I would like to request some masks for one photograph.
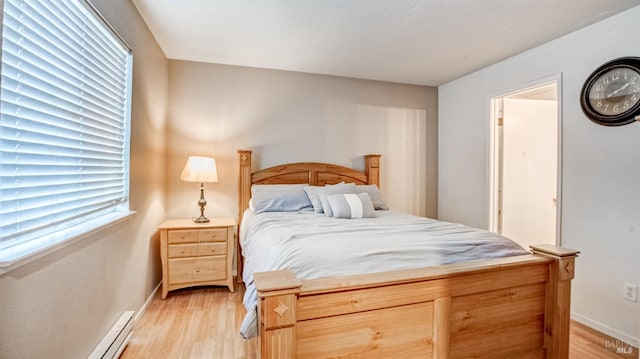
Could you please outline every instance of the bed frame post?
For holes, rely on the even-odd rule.
[[[292,271],[287,270],[254,273],[254,279],[258,294],[258,323],[260,336],[259,345],[260,359],[292,359],[296,357],[296,308],[298,295],[301,289],[301,282]]]
[[[574,277],[574,273],[575,259],[580,252],[552,245],[537,245],[531,247],[533,253],[554,259],[550,266],[549,279],[546,286],[545,323],[545,336],[544,340],[547,358],[562,359],[567,359],[569,355],[570,308],[571,296],[571,281]]]
[[[450,296],[434,299],[433,329],[432,327],[433,353],[433,359],[448,359],[449,357],[450,338],[451,328],[451,304],[452,300]]]
[[[251,181],[251,161],[252,151],[248,150],[238,150],[239,158],[239,197],[238,220],[240,223],[244,211],[248,206],[250,197]]]
[[[380,159],[381,155],[373,154],[363,156],[365,157],[365,175],[367,176],[367,180],[368,184],[374,184],[380,187],[379,172]]]
[[[239,190],[238,225],[237,227],[239,230],[244,211],[249,205],[251,185],[251,177],[252,173],[251,168],[251,164],[252,150],[238,150],[239,158]],[[239,242],[239,233],[236,233],[236,257],[237,273],[236,282],[242,282],[243,268],[243,258]]]

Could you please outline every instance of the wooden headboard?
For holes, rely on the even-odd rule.
[[[306,162],[285,164],[251,172],[251,160],[252,150],[238,150],[239,158],[239,199],[238,206],[239,212],[238,221],[242,221],[242,215],[247,208],[251,197],[251,184],[298,184],[307,183],[314,185],[336,184],[343,181],[348,183],[365,184],[375,184],[379,186],[379,175],[380,155],[365,155],[365,171],[361,172],[347,167],[331,164],[310,162]]]
[[[300,184],[307,183],[314,185],[336,184],[343,181],[359,184],[374,184],[379,186],[379,177],[380,155],[373,154],[364,156],[365,162],[365,171],[361,172],[347,167],[332,164],[307,162],[284,164],[252,172],[251,167],[251,160],[252,150],[238,150],[239,158],[239,178],[238,229],[240,226],[244,212],[248,207],[251,196],[251,184]],[[242,281],[243,260],[239,243],[237,243],[237,282]]]

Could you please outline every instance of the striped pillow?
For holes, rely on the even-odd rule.
[[[332,211],[334,218],[346,218],[350,219],[375,217],[375,211],[370,196],[366,193],[361,193],[357,194],[353,193],[347,194],[336,194],[328,196],[327,199]]]

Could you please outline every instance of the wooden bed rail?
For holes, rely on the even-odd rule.
[[[258,312],[261,359],[347,357],[386,358],[437,358],[472,357],[502,358],[525,357],[568,358],[570,298],[571,279],[574,275],[574,261],[579,252],[554,246],[532,246],[533,254],[399,271],[301,281],[289,270],[253,273],[259,297]]]

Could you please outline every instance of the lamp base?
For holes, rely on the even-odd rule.
[[[201,182],[200,187],[200,198],[198,202],[198,206],[200,207],[200,216],[196,218],[193,218],[194,223],[207,223],[211,221],[208,218],[204,216],[204,210],[207,203],[207,202],[204,197],[204,183]]]
[[[193,222],[196,223],[207,223],[211,221],[206,217],[202,215],[200,217],[194,218],[193,217]]]

